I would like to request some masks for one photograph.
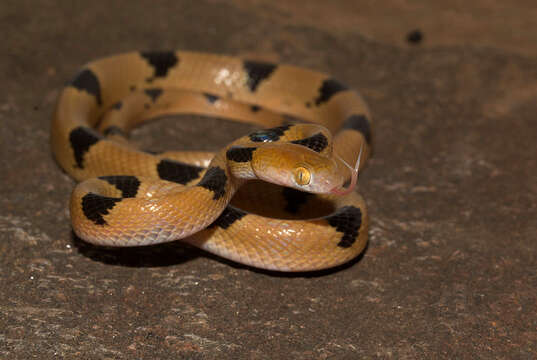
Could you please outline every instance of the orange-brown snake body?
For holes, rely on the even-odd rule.
[[[358,94],[325,74],[293,66],[251,61],[227,56],[178,51],[174,52],[135,52],[113,56],[89,63],[61,92],[53,119],[51,138],[53,152],[60,166],[75,179],[81,181],[73,191],[70,206],[73,229],[80,238],[99,245],[132,246],[155,244],[178,239],[223,257],[255,267],[283,271],[307,271],[332,267],[344,263],[357,256],[367,244],[368,216],[363,198],[354,191],[342,196],[333,193],[349,178],[349,170],[341,164],[355,162],[360,149],[364,150],[363,159],[370,153],[370,116],[366,104]],[[158,154],[143,152],[127,141],[126,135],[131,128],[151,118],[173,112],[216,116],[270,127],[242,137],[216,153],[171,151]],[[283,115],[301,119],[308,123],[288,124]],[[266,185],[266,181],[285,186]]]

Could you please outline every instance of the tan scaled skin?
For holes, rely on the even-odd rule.
[[[345,120],[357,113],[369,121],[369,111],[361,97],[324,74],[288,65],[273,65],[253,63],[234,57],[178,51],[171,53],[127,53],[89,63],[75,80],[60,93],[51,129],[51,142],[54,155],[64,170],[80,182],[71,195],[70,210],[74,232],[83,239],[99,245],[132,246],[155,244],[179,239],[223,257],[255,267],[283,271],[309,271],[337,266],[357,256],[365,247],[367,240],[368,216],[363,198],[354,191],[345,196],[334,196],[330,190],[343,185],[350,175],[336,155],[353,165],[360,148],[364,148],[363,159],[367,158],[370,150],[363,134],[347,126]],[[143,152],[127,141],[126,135],[131,128],[157,116],[178,113],[191,113],[216,116],[277,128],[268,133],[276,137],[271,141],[245,136],[216,153],[171,151],[155,155]],[[162,180],[159,168],[163,161],[175,161],[209,168],[198,173],[183,184]],[[285,208],[299,206],[302,200],[293,205],[282,194],[282,189],[255,182],[244,184],[253,177],[322,195],[311,197],[297,213]],[[120,186],[98,176],[127,176],[136,183],[135,194],[126,196]],[[252,158],[248,161],[231,161],[227,154],[232,147],[246,149]],[[302,143],[319,132],[328,142],[315,152]],[[278,127],[285,123],[284,114],[313,123]]]
[[[318,153],[299,145],[288,143],[284,144],[276,143],[271,143],[259,148],[253,155],[252,164],[253,171],[258,179],[274,183],[279,185],[292,187],[299,190],[319,194],[327,194],[335,187],[341,187],[346,179],[345,174],[334,157],[323,156]]]

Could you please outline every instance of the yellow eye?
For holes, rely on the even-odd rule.
[[[294,176],[295,182],[299,185],[308,185],[311,179],[311,174],[309,170],[304,167],[300,166],[294,169]]]

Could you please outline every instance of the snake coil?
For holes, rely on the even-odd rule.
[[[367,159],[370,151],[370,116],[366,104],[358,94],[325,74],[293,66],[251,61],[227,56],[178,51],[174,52],[133,52],[101,59],[87,64],[61,92],[52,122],[51,139],[53,152],[60,166],[79,182],[71,195],[70,208],[73,229],[79,237],[94,244],[114,246],[135,246],[161,243],[178,239],[223,257],[255,267],[283,271],[307,271],[333,267],[356,257],[366,246],[368,221],[365,204],[361,196],[353,191],[342,191],[350,175],[346,163],[354,163],[359,152]],[[138,150],[126,137],[130,129],[155,116],[183,113],[217,116],[267,127],[234,141],[215,154],[196,151],[170,151],[154,154]],[[308,123],[288,124],[285,115],[300,119]]]

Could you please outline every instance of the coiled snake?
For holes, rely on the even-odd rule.
[[[81,238],[94,244],[114,246],[134,246],[161,243],[178,239],[228,259],[256,267],[284,271],[303,271],[327,268],[344,263],[357,256],[366,246],[368,219],[365,204],[360,195],[343,187],[353,173],[345,164],[355,162],[362,148],[362,160],[368,157],[370,138],[369,111],[359,95],[327,75],[298,67],[245,60],[226,56],[179,51],[175,52],[137,52],[118,55],[89,63],[61,92],[52,122],[51,139],[53,152],[60,166],[79,182],[71,195],[70,210],[74,232]],[[215,154],[204,152],[166,152],[156,154],[140,151],[125,136],[132,127],[157,116],[171,113],[185,113],[217,116],[269,127],[238,139]],[[308,122],[290,124],[284,115]],[[284,187],[264,183],[270,182]]]

